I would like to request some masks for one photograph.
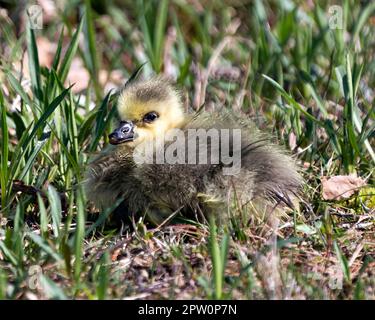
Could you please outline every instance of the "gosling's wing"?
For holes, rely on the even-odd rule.
[[[256,196],[273,198],[278,202],[283,202],[292,208],[292,203],[290,199],[290,195],[297,193],[302,183],[302,179],[298,172],[296,164],[283,148],[271,142],[270,136],[259,131],[251,120],[241,118],[228,111],[218,114],[202,114],[190,124],[193,127],[198,127],[224,129],[241,129],[241,169],[243,174],[244,170],[251,173],[254,178],[254,181],[249,182],[248,188],[254,188],[254,190],[249,190]],[[229,152],[233,154],[233,144],[229,144]],[[219,167],[222,168],[227,165],[220,163]],[[233,143],[233,136],[231,135],[229,141]],[[214,172],[220,173],[217,167]]]
[[[243,155],[242,165],[247,169],[255,173],[254,179],[255,195],[260,196],[264,196],[272,198],[278,202],[283,202],[289,206],[293,207],[290,196],[297,193],[302,181],[300,175],[298,174],[297,167],[292,159],[279,147],[270,142],[266,145],[258,144],[259,145],[253,144],[247,149]]]

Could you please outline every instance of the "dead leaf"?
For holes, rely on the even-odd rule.
[[[361,187],[365,185],[366,183],[362,178],[351,175],[342,175],[338,176],[334,176],[328,179],[325,177],[322,178],[322,183],[323,199],[328,200],[340,200],[349,198],[352,195]]]
[[[111,261],[113,262],[117,261],[118,257],[119,256],[121,252],[121,248],[117,248],[119,249],[115,249],[111,257]]]

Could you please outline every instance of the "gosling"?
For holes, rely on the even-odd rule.
[[[160,224],[179,214],[185,217],[201,220],[212,214],[222,217],[228,214],[231,207],[242,208],[252,203],[265,208],[274,208],[279,204],[293,206],[291,199],[297,194],[302,181],[294,162],[282,148],[272,143],[267,135],[259,131],[251,120],[238,117],[229,110],[212,113],[202,111],[192,115],[185,113],[180,95],[171,82],[162,77],[155,77],[146,81],[134,80],[123,89],[118,100],[117,109],[120,120],[118,127],[109,135],[110,145],[91,161],[86,173],[85,186],[87,197],[99,208],[104,209],[112,206],[116,203],[121,203],[115,211],[116,219],[127,220],[133,215],[138,216],[143,215],[153,224]],[[215,133],[204,140],[189,133],[202,129],[206,132]],[[151,157],[139,160],[136,155],[142,155],[147,148],[139,148],[151,144]],[[179,134],[175,136],[186,138],[182,147],[180,143],[170,139],[170,132]],[[173,157],[171,161],[155,161],[158,155]],[[204,152],[207,156],[205,162],[198,162]],[[228,134],[226,138],[222,137],[221,132]],[[237,168],[232,168],[237,158]],[[226,145],[227,153],[222,153]],[[194,150],[187,149],[192,145]]]

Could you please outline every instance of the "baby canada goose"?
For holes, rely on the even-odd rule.
[[[156,77],[146,81],[133,81],[122,91],[118,101],[119,126],[109,135],[110,145],[99,154],[90,164],[86,174],[85,187],[88,198],[99,208],[111,207],[118,201],[123,201],[115,212],[125,221],[131,215],[146,215],[149,221],[159,224],[172,215],[176,214],[199,219],[210,214],[224,216],[231,206],[242,207],[250,203],[273,207],[280,202],[292,206],[290,198],[296,193],[301,183],[301,179],[291,158],[285,154],[279,146],[272,144],[267,136],[256,129],[250,120],[237,117],[232,111],[222,111],[214,113],[201,112],[191,115],[185,113],[178,93],[171,83],[163,77]]]

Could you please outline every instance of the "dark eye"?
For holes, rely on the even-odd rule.
[[[143,121],[149,123],[150,123],[157,119],[158,118],[158,114],[155,112],[151,112],[147,113],[143,118]]]

